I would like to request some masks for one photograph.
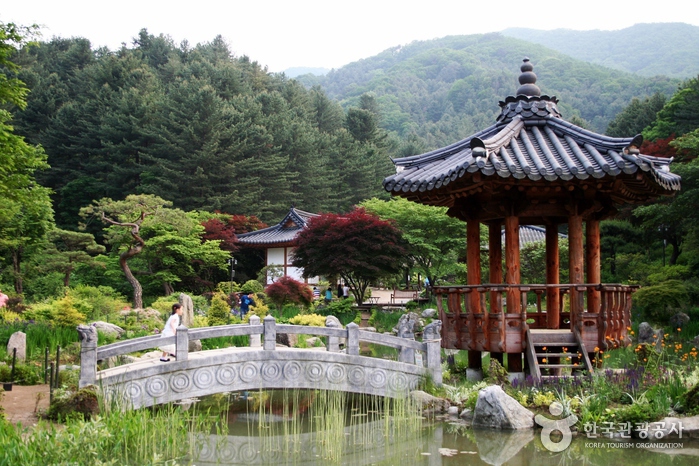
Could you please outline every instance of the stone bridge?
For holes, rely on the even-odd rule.
[[[109,399],[116,399],[138,408],[218,393],[246,390],[291,388],[336,390],[390,397],[402,397],[417,386],[421,378],[428,376],[439,386],[442,381],[441,372],[439,322],[432,323],[425,329],[423,342],[415,341],[411,334],[400,337],[361,330],[352,322],[345,328],[278,325],[273,317],[266,316],[262,325],[258,316],[251,316],[249,324],[242,324],[190,329],[180,326],[173,337],[148,336],[98,347],[95,327],[78,326],[81,337],[81,369],[79,386],[99,385]],[[173,343],[176,347],[176,361],[164,363],[158,360],[142,361],[98,371],[96,362],[115,356],[146,350]],[[205,351],[189,352],[189,341],[240,335],[250,335],[250,347],[235,347]],[[298,349],[276,346],[277,333],[315,335],[327,337],[327,348]],[[360,355],[360,341],[399,349],[398,362]]]

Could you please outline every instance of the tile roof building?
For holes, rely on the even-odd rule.
[[[308,220],[319,215],[299,210],[292,206],[286,216],[276,225],[259,230],[238,235],[238,241],[243,245],[265,249],[266,255],[265,266],[277,266],[282,276],[289,276],[300,281],[310,283],[318,283],[317,277],[307,279],[303,279],[303,270],[291,265],[294,247],[294,241],[299,232],[305,228]],[[275,276],[268,271],[267,284],[273,283]]]
[[[556,341],[570,341],[569,346],[577,345],[581,354],[594,347],[622,346],[628,343],[627,328],[630,324],[631,295],[634,286],[601,284],[600,221],[614,216],[620,206],[641,204],[679,192],[681,178],[670,171],[671,159],[641,153],[642,136],[614,138],[594,133],[564,120],[557,106],[557,98],[541,94],[531,62],[525,57],[519,78],[520,89],[500,103],[501,113],[492,125],[458,142],[420,155],[394,159],[396,173],[383,179],[384,188],[392,194],[423,204],[448,207],[448,215],[467,221],[467,287],[434,287],[443,324],[442,346],[446,348],[469,350],[469,369],[480,369],[480,352],[487,351],[502,362],[502,353],[508,353],[508,371],[522,372],[522,353],[526,352],[528,365],[534,375],[542,361],[534,348],[540,339],[557,332]],[[520,284],[521,225],[541,225],[546,243],[546,284]],[[567,225],[569,248],[569,284],[560,284],[558,234],[558,225]],[[480,223],[489,227],[489,277],[481,277],[480,250]],[[536,294],[536,313],[528,308],[528,294]],[[563,367],[574,367],[559,364],[546,370],[559,370]],[[589,366],[589,360],[582,358],[580,367]],[[505,234],[504,249],[500,240],[503,227]],[[569,306],[563,305],[564,296],[569,299]]]

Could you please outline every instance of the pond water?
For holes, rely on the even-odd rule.
[[[589,439],[583,434],[578,434],[567,449],[558,453],[549,452],[542,443],[541,430],[501,431],[468,428],[462,425],[444,422],[400,423],[402,412],[395,412],[395,408],[389,408],[391,415],[385,417],[383,409],[345,412],[339,424],[326,420],[333,417],[334,402],[322,404],[326,406],[324,415],[312,415],[312,404],[303,399],[296,399],[304,414],[290,417],[291,409],[249,410],[232,409],[228,414],[228,435],[201,435],[195,441],[192,464],[199,466],[216,465],[351,465],[410,466],[414,465],[439,466],[472,464],[477,465],[578,465],[657,465],[669,462],[673,465],[699,465],[699,439],[659,440],[652,446],[647,445],[650,441],[625,441],[603,438]]]

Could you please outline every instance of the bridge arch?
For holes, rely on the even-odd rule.
[[[268,316],[261,326],[258,317],[251,317],[251,323],[189,330],[181,325],[175,337],[145,337],[96,348],[95,328],[79,327],[81,335],[81,387],[93,384],[100,386],[109,399],[122,401],[134,408],[138,408],[212,394],[246,390],[295,388],[333,390],[390,397],[403,397],[417,386],[421,378],[430,376],[436,384],[441,384],[439,324],[426,329],[426,340],[420,343],[411,338],[402,338],[360,330],[356,324],[349,324],[346,329],[287,325],[276,325],[274,318]],[[169,338],[176,342],[177,361],[165,363],[155,360],[138,362],[100,371],[96,370],[96,360],[167,344]],[[230,335],[251,335],[250,347],[188,352],[189,340]],[[328,337],[328,350],[276,347],[276,332],[321,335]],[[359,355],[359,341],[371,342],[399,349],[399,361],[394,361]],[[339,349],[340,338],[348,342],[343,350]]]

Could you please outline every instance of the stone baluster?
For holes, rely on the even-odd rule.
[[[423,332],[423,342],[426,346],[426,350],[427,368],[434,384],[437,386],[441,386],[443,381],[442,377],[441,362],[441,332],[442,322],[437,320],[426,326]]]
[[[266,316],[263,321],[264,327],[264,340],[263,349],[266,351],[274,351],[276,348],[276,322],[273,316]]]
[[[352,322],[346,326],[347,332],[347,355],[359,355],[359,327],[356,323]]]
[[[97,330],[94,326],[79,325],[77,328],[81,344],[81,355],[80,370],[79,389],[89,385],[96,384],[97,378],[96,374],[97,356]]]
[[[411,364],[415,364],[415,349],[403,346],[400,348],[399,359],[398,357],[399,362],[402,362]],[[415,340],[414,333],[405,331],[407,332],[402,332],[397,336],[410,340]]]
[[[189,343],[188,332],[188,328],[183,325],[178,325],[175,337],[176,339],[176,358],[178,362],[183,361],[187,361],[188,357]]]
[[[327,342],[327,352],[340,352],[339,346],[339,342],[340,338],[335,336],[329,336]],[[338,323],[333,320],[326,320],[326,327],[331,328],[339,328]]]
[[[262,346],[261,341],[261,334],[251,334],[249,338],[249,346],[251,347],[258,348]],[[260,317],[255,315],[249,317],[249,325],[260,325]]]

